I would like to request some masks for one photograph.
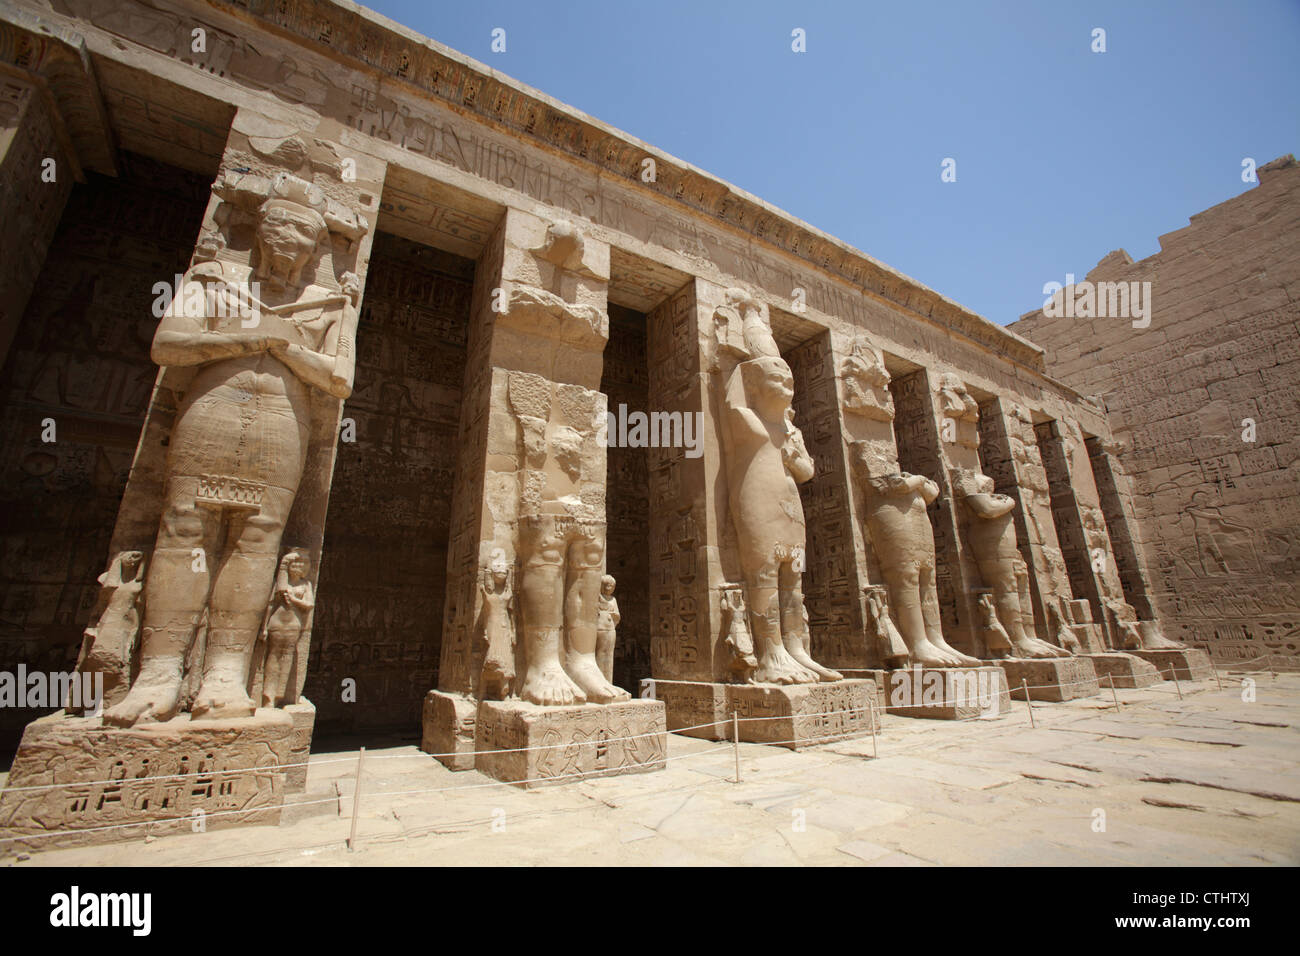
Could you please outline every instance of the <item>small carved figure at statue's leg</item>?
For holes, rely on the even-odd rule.
[[[801,586],[801,573],[794,571],[790,562],[786,561],[779,566],[779,597],[783,645],[792,658],[801,666],[815,674],[820,681],[830,682],[842,679],[842,674],[819,664],[811,658],[811,640]]]
[[[247,690],[250,657],[274,586],[281,536],[295,493],[282,488],[266,488],[259,511],[229,517],[225,558],[216,570],[210,602],[208,635],[201,683],[191,711],[195,719],[230,719],[251,716],[256,708]]]
[[[290,630],[275,628],[270,628],[267,633],[266,657],[263,674],[263,682],[261,706],[268,708],[277,707],[284,701],[287,681],[293,653],[298,635]]]
[[[503,645],[499,635],[489,644],[480,677],[480,684],[478,696],[479,700],[507,700],[515,691],[514,648]]]
[[[614,652],[616,644],[616,630],[609,628],[599,628],[597,632],[596,647],[596,660],[601,673],[606,681],[613,685],[613,672]]]
[[[603,545],[593,538],[583,537],[571,542],[569,549],[564,602],[565,636],[564,670],[583,692],[588,700],[594,703],[606,703],[630,699],[630,694],[616,687],[605,678],[597,661],[597,620],[602,572]]]
[[[207,601],[211,584],[210,562],[215,561],[221,526],[220,512],[195,506],[198,479],[176,478],[168,483],[167,498],[145,587],[146,603],[142,634],[140,670],[124,700],[104,711],[103,720],[108,726],[128,727],[138,723],[169,720],[177,713],[185,659]]]
[[[795,660],[786,648],[782,639],[781,616],[777,585],[778,573],[774,564],[748,577],[747,600],[750,616],[751,634],[758,659],[758,666],[753,675],[753,682],[784,684],[818,682],[818,675]]]
[[[585,695],[565,672],[561,662],[564,624],[564,559],[567,546],[550,528],[543,526],[526,530],[520,586],[525,660],[520,694],[523,699],[538,705],[567,705],[585,702]]]

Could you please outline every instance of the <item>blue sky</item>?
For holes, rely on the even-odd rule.
[[[1241,179],[1244,157],[1261,164],[1300,149],[1300,0],[1206,2],[769,2],[534,0],[451,3],[444,0],[371,0],[371,8],[732,183],[845,241],[1003,325],[1041,305],[1043,283],[1083,275],[1111,249],[1124,248],[1137,260],[1158,251],[1158,235],[1183,227],[1189,216],[1253,187]],[[791,30],[806,30],[806,53],[791,52]],[[492,30],[506,29],[506,52],[491,52]],[[956,182],[941,182],[943,159],[956,160]],[[1106,53],[1092,53],[1092,31],[1105,29]]]

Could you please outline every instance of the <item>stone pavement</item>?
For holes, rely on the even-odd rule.
[[[795,752],[754,744],[741,744],[742,783],[734,783],[734,746],[670,735],[669,768],[661,773],[618,776],[529,791],[490,781],[478,772],[452,773],[411,745],[366,753],[357,850],[347,850],[355,751],[313,754],[306,800],[324,801],[299,809],[294,824],[135,840],[116,846],[45,851],[23,859],[2,855],[6,865],[820,865],[1247,865],[1300,863],[1300,674],[1255,674],[1257,700],[1245,703],[1239,674],[1185,686],[1181,701],[1172,682],[1118,693],[1123,707],[1117,715],[1106,690],[1101,697],[1034,706],[1035,729],[1022,701],[998,716],[958,723],[885,716],[874,760],[871,737]]]

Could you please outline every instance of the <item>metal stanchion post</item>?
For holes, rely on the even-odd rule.
[[[1031,728],[1036,728],[1036,724],[1034,719],[1032,703],[1028,691],[1026,679],[1022,677],[1022,688],[1025,694],[1031,724]]]
[[[870,711],[869,716],[871,723],[871,729],[873,744],[873,760],[878,756],[876,721],[876,714],[874,706],[874,689],[872,695],[868,699]]]
[[[1176,665],[1172,672],[1180,700],[1183,700],[1183,694],[1181,690],[1181,685],[1178,678]]]
[[[1109,683],[1117,713],[1120,711],[1120,705],[1117,696],[1112,674],[1106,674]]]
[[[351,827],[348,842],[348,851],[354,851],[356,847],[356,838],[361,790],[362,770],[365,748],[361,747],[359,751],[355,777]]]
[[[733,709],[733,719],[732,724],[735,767],[735,783],[741,783],[741,772],[739,742],[738,715],[738,711]]]

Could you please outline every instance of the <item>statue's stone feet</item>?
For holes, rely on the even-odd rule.
[[[1067,657],[1071,656],[1068,651],[1036,638],[1027,638],[1014,644],[1015,657],[1027,659],[1038,659]]]
[[[156,664],[146,660],[133,686],[122,701],[104,710],[103,721],[106,726],[130,727],[140,723],[159,722],[169,720],[175,716],[178,709],[181,680],[181,667],[179,663]]]
[[[597,663],[594,655],[571,654],[566,656],[565,671],[573,681],[581,690],[589,702],[603,704],[631,699],[630,694],[606,680]]]
[[[982,663],[979,659],[956,650],[939,635],[935,634],[928,634],[928,641],[942,653],[956,659],[961,666],[978,666]]]
[[[1186,644],[1174,641],[1165,637],[1159,630],[1149,629],[1143,631],[1141,642],[1133,649],[1158,650],[1183,650],[1187,648]]]
[[[803,646],[801,641],[795,640],[786,645],[786,649],[790,655],[798,664],[815,674],[819,681],[826,682],[841,680],[843,675],[838,672],[823,666],[813,660],[808,652]]]
[[[221,720],[251,717],[255,711],[255,705],[240,683],[214,676],[204,678],[199,692],[191,709],[192,719]]]
[[[950,667],[969,666],[969,662],[974,660],[950,648],[946,649],[937,646],[927,639],[921,639],[910,650],[911,664],[925,667],[940,668]]]
[[[532,666],[528,669],[521,692],[522,699],[543,706],[564,706],[586,702],[586,696],[557,663],[543,666]]]
[[[777,645],[770,648],[760,656],[759,663],[751,679],[753,683],[793,684],[802,683],[815,683],[819,681],[818,675],[813,671],[800,665],[783,646]]]

